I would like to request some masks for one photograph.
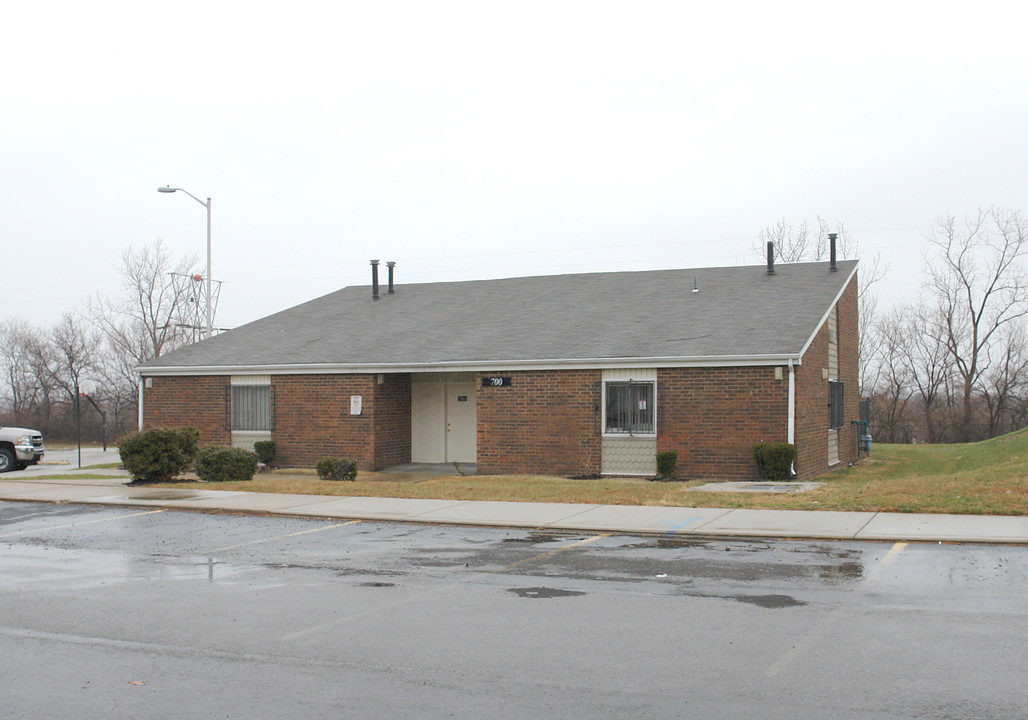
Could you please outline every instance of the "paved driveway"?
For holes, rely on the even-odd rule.
[[[79,452],[76,448],[69,450],[59,450],[47,449],[43,459],[41,463],[21,471],[14,471],[3,475],[4,479],[14,480],[20,477],[27,477],[52,474],[70,471],[77,471],[79,467]],[[85,468],[91,465],[118,463],[122,462],[117,447],[109,447],[105,453],[101,448],[83,447],[81,451],[81,467]]]

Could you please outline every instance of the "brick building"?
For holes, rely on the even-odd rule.
[[[858,401],[856,261],[780,265],[587,274],[408,285],[385,287],[349,287],[174,352],[140,366],[140,427],[196,426],[204,442],[248,447],[260,439],[274,439],[281,464],[310,467],[324,455],[353,457],[365,471],[411,462],[476,464],[479,474],[509,473],[654,475],[658,451],[677,451],[679,478],[754,479],[753,446],[757,442],[793,442],[797,447],[796,477],[808,479],[856,459]]]

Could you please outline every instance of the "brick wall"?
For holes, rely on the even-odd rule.
[[[797,452],[795,464],[798,479],[806,480],[828,470],[828,383],[823,376],[823,370],[828,368],[828,329],[826,324],[819,331],[796,368],[796,440]]]
[[[724,367],[716,368],[658,369],[658,427],[657,452],[674,451],[678,453],[677,476],[684,479],[755,479],[759,474],[752,459],[752,446],[759,442],[786,442],[788,430],[788,376],[786,367],[781,380],[775,380],[775,367]]]
[[[843,466],[856,460],[857,456],[856,446],[858,434],[857,427],[851,422],[859,419],[859,402],[861,395],[859,384],[859,355],[858,351],[859,331],[859,319],[857,289],[857,275],[855,274],[839,301],[838,308],[839,377],[845,384],[845,420],[843,426],[839,431],[840,459]]]
[[[176,427],[196,427],[200,432],[201,444],[214,444],[229,445],[231,438],[229,430],[228,406],[229,376],[188,377],[149,377],[151,387],[143,389],[143,413],[144,429]]]
[[[271,376],[275,399],[273,439],[276,443],[276,463],[297,467],[312,467],[323,456],[346,457],[355,460],[361,470],[375,469],[374,424],[376,406],[375,375],[304,374]],[[357,416],[350,415],[350,397],[359,394],[363,399],[362,414]]]
[[[297,467],[313,467],[319,458],[328,455],[355,459],[362,470],[373,470],[410,461],[410,374],[384,375],[382,384],[378,385],[376,375],[322,375],[272,375],[273,399],[273,439],[276,443],[276,463]],[[230,445],[229,416],[229,376],[191,376],[187,377],[152,377],[152,388],[144,388],[144,428],[192,426],[200,430],[202,444]],[[349,415],[351,395],[361,395],[364,400],[360,416]]]
[[[481,387],[481,374],[477,379],[478,469],[479,474],[513,473],[571,475],[600,473],[600,431],[601,371],[562,371],[503,372],[511,377],[510,387]]]
[[[831,469],[845,466],[856,459],[856,428],[850,421],[858,419],[860,392],[858,382],[857,342],[858,338],[856,279],[855,275],[838,302],[838,332],[839,380],[846,384],[844,401],[845,421],[838,431],[840,464],[830,467],[828,459],[828,383],[822,371],[828,367],[828,330],[827,323],[820,328],[796,370],[796,443],[797,447],[796,468],[798,480],[807,480],[822,474]]]
[[[374,418],[375,470],[411,462],[411,374],[385,374],[383,378],[383,384],[375,386]]]

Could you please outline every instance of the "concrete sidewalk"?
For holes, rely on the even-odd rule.
[[[126,486],[127,475],[104,470],[112,476],[101,479],[83,479],[70,472],[60,479],[37,480],[19,473],[0,477],[0,500],[59,502],[120,506],[132,506],[363,520],[539,528],[658,535],[746,538],[794,538],[890,541],[1028,544],[1028,516],[983,516],[821,511],[798,511],[475,501],[324,496]]]

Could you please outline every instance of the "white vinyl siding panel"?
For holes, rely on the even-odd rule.
[[[837,307],[833,307],[829,314],[828,321],[829,338],[828,349],[828,364],[829,378],[833,380],[838,379],[839,375],[839,365]]]
[[[259,441],[273,440],[271,432],[261,431],[233,431],[231,435],[231,445],[233,447],[249,451],[254,451],[254,444]]]
[[[271,376],[267,374],[256,375],[258,374],[240,375],[231,375],[230,381],[231,385],[271,385]]]
[[[656,475],[656,453],[657,443],[655,437],[620,437],[606,436],[601,439],[601,472],[606,475],[651,476]]]

